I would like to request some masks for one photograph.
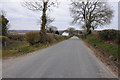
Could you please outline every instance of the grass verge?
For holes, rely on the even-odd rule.
[[[26,42],[15,42],[11,44],[11,45],[6,47],[6,48],[2,50],[2,58],[4,59],[14,56],[18,56],[32,52],[38,50],[45,48],[46,48],[53,45],[58,43],[64,40],[69,39],[68,38],[58,41],[56,41],[52,43],[41,44],[37,44],[32,46],[28,46],[30,45]]]
[[[92,35],[87,36],[86,38],[82,36],[79,36],[79,38],[81,38],[89,48],[93,51],[95,56],[104,64],[105,64],[117,77],[119,73],[118,66],[119,64],[120,66],[119,61],[120,57],[118,51],[119,53],[120,49],[117,45],[107,43],[98,39],[98,38]]]
[[[110,55],[111,55],[116,58],[120,58],[120,56],[118,56],[118,51],[119,53],[120,49],[117,45],[108,44],[101,41],[93,38],[94,37],[87,37],[86,40],[88,42],[94,46],[102,50]]]

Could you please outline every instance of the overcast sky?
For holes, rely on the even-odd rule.
[[[22,6],[21,5],[22,0],[0,0],[0,9],[4,10],[6,13],[6,17],[9,19],[10,23],[10,28],[8,29],[13,30],[39,30],[40,28],[40,24],[38,24],[38,21],[41,15],[41,12],[37,11],[35,12],[29,10]],[[53,10],[49,12],[49,15],[53,18],[55,18],[55,20],[51,25],[55,26],[60,30],[64,30],[68,28],[69,27],[73,27],[77,29],[81,29],[80,26],[81,25],[71,25],[70,23],[72,20],[72,18],[71,18],[69,10],[70,2],[69,0],[59,0],[60,4],[59,2],[59,7],[57,8],[53,8]],[[111,24],[104,26],[101,28],[97,28],[100,29],[118,29],[118,0],[108,0],[109,4],[114,11],[114,16]]]

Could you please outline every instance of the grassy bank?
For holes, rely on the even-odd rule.
[[[105,42],[100,40],[94,36],[90,36],[92,35],[88,36],[87,37],[83,39],[82,37],[82,39],[90,44],[95,48],[99,49],[103,52],[104,52],[109,55],[113,56],[113,57],[118,59],[119,58],[120,60],[120,56],[118,56],[118,52],[120,51],[120,47],[119,49],[118,45],[109,44]],[[81,37],[80,36],[80,38],[81,38]]]
[[[29,45],[29,43],[25,41],[11,41],[13,42],[9,43],[11,45],[6,46],[8,47],[3,48],[2,53],[2,58],[7,58],[13,56],[17,56],[25,54],[38,50],[48,47],[60,42],[69,38],[71,37],[66,37],[64,38],[60,39],[62,40],[57,40],[51,43],[39,44],[41,43],[39,43],[35,45]]]
[[[118,44],[114,44],[114,42],[112,41],[107,41],[101,40],[98,36],[98,34],[93,34],[91,35],[90,35],[86,37],[83,35],[79,36],[79,38],[81,38],[85,43],[85,45],[86,43],[88,47],[92,49],[91,50],[95,53],[93,54],[98,58],[99,58],[100,61],[104,63],[104,64],[110,68],[110,70],[112,70],[117,76],[119,72],[118,69],[119,64],[120,66],[119,61],[120,57],[119,50],[120,52],[120,47],[118,47]]]

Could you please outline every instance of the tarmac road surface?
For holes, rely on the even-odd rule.
[[[3,71],[3,78],[113,78],[115,77],[113,73],[104,65],[94,56],[92,51],[78,38],[77,37],[73,37],[69,39],[61,42],[50,47],[43,49],[44,50],[39,50],[29,54],[22,56],[5,60],[3,60],[3,67],[2,65]]]

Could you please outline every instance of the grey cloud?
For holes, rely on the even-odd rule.
[[[7,16],[10,20],[10,25],[11,23],[10,29],[38,29],[40,28],[39,26],[41,25],[37,25],[37,20],[40,18],[41,14],[38,10],[38,12],[33,12],[23,7],[22,7],[20,2],[22,2],[21,0],[1,0],[0,2],[0,3],[2,3],[4,2],[4,4],[2,8],[7,12]],[[52,24],[52,25],[57,26],[58,29],[65,29],[71,26],[77,28],[75,29],[80,29],[80,25],[70,25],[70,23],[72,20],[71,16],[70,15],[69,8],[70,0],[59,0],[57,1],[61,3],[60,4],[58,8],[53,8],[55,9],[51,11],[49,15],[54,18],[55,18],[55,22],[53,23]],[[114,11],[114,17],[112,23],[109,25],[102,27],[104,29],[106,28],[117,29],[118,27],[117,23],[118,19],[118,12],[117,8],[118,10],[117,2],[115,3],[112,2],[111,4],[109,1],[109,4],[113,7]],[[100,27],[99,29],[101,29]],[[1,1],[2,1],[4,1],[2,2]]]

